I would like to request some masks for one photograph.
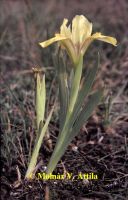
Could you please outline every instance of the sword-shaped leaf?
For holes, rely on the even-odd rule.
[[[37,130],[39,130],[39,126],[41,121],[43,122],[44,121],[45,105],[46,99],[46,95],[45,80],[45,76],[44,74],[42,80],[41,77],[39,73],[37,73],[36,88],[36,109],[37,121],[36,119],[37,123]]]
[[[72,117],[73,122],[75,121],[78,115],[78,114],[80,111],[85,99],[88,95],[91,89],[95,79],[97,71],[99,67],[100,59],[99,55],[98,53],[98,58],[97,65],[94,65],[94,67],[92,67],[89,71],[87,76],[84,81],[83,85],[80,91],[79,92],[77,100],[75,105],[74,110]]]
[[[92,95],[89,100],[86,104],[83,109],[80,113],[76,121],[75,122],[74,126],[68,130],[68,128],[67,126],[66,132],[63,133],[59,139],[59,140],[50,160],[49,164],[48,165],[47,174],[52,173],[58,162],[61,158],[65,151],[67,147],[75,136],[77,135],[80,129],[83,125],[88,119],[91,115],[93,111],[98,104],[101,99],[103,91],[103,89],[102,89],[92,94]]]
[[[58,74],[59,90],[60,106],[60,111],[59,115],[60,123],[60,130],[62,130],[64,122],[65,122],[66,115],[68,107],[69,96],[69,92],[67,78],[66,65],[63,59],[62,55],[60,55],[58,63],[58,68],[57,66]]]
[[[40,130],[39,135],[39,137],[36,141],[33,152],[31,158],[28,168],[28,169],[25,176],[26,179],[32,179],[34,175],[34,172],[37,161],[38,156],[39,152],[43,139],[48,127],[50,120],[52,116],[53,110],[55,108],[52,108],[48,117],[46,120],[45,124],[43,126],[43,123],[40,123],[40,127],[39,132]]]
[[[78,116],[79,112],[80,113],[83,103],[85,99],[88,95],[94,82],[96,75],[97,69],[98,71],[99,63],[99,53],[98,55],[98,62],[96,66],[95,66],[91,69],[90,70],[88,73],[88,74],[84,81],[83,86],[79,92],[77,98],[76,104],[75,104],[73,112],[72,112],[67,121],[68,121],[66,127],[68,127],[69,130],[73,125]],[[61,134],[63,134],[62,132]],[[64,124],[64,121],[63,122]],[[59,136],[60,138],[60,135]]]

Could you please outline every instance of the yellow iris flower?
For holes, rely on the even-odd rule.
[[[68,26],[67,27],[68,19],[64,19],[62,24],[60,28],[60,33],[54,35],[56,36],[39,44],[44,48],[50,45],[55,42],[60,42],[61,47],[65,48],[70,57],[74,64],[75,66],[78,62],[81,54],[84,55],[86,50],[93,40],[100,40],[111,44],[115,46],[116,46],[117,42],[117,41],[115,38],[103,35],[99,32],[92,34],[92,23],[91,23],[82,15],[77,15],[73,18],[72,23],[72,28],[70,25]]]

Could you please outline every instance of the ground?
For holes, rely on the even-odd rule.
[[[44,1],[27,0],[21,1],[8,0],[10,1],[1,0],[0,13],[0,47],[1,51],[0,56],[1,80],[1,173],[1,199],[21,199],[45,199],[90,200],[95,199],[126,200],[128,197],[128,175],[127,171],[128,165],[127,161],[128,155],[128,101],[127,96],[128,64],[127,29],[128,25],[127,16],[128,4],[127,0],[102,0],[58,1],[54,0]],[[54,64],[55,45],[43,50],[39,47],[38,43],[48,38],[58,31],[60,25],[64,17],[71,19],[77,14],[84,14],[93,24],[93,32],[99,31],[103,33],[117,38],[118,46],[116,47],[103,43],[97,42],[91,45],[85,57],[83,73],[86,71],[86,66],[90,66],[94,64],[98,51],[100,54],[100,68],[93,89],[98,88],[101,84],[105,85],[104,101],[99,105],[86,125],[82,127],[78,135],[69,146],[54,172],[54,174],[68,172],[73,174],[73,180],[40,181],[28,181],[24,180],[25,173],[27,169],[27,165],[28,157],[32,149],[35,136],[35,121],[34,98],[34,81],[32,67],[40,66],[46,74],[47,91],[47,100],[46,117],[56,97],[57,79]],[[42,145],[38,159],[37,172],[43,171],[48,162],[53,150],[59,130],[58,123],[58,115],[59,107],[57,103],[53,118],[51,120],[48,132],[50,136],[50,140],[45,139]],[[98,180],[77,180],[77,175],[80,173],[89,173],[93,172],[98,175]],[[105,108],[111,98],[110,109],[107,118],[105,118]]]

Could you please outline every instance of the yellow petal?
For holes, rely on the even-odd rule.
[[[61,46],[66,49],[66,50],[72,61],[74,64],[76,62],[77,56],[74,46],[71,40],[72,39],[68,39],[66,40],[60,41]]]
[[[105,36],[100,33],[96,33],[86,39],[81,46],[81,52],[84,54],[87,49],[91,43],[95,40],[98,40],[109,43],[115,46],[117,46],[117,40],[113,37]]]
[[[92,35],[91,38],[94,39],[100,40],[111,44],[115,46],[117,46],[117,41],[114,37],[106,36],[105,36],[100,33],[96,33]]]
[[[60,35],[62,35],[66,37],[71,38],[71,33],[70,26],[68,27],[66,26],[68,22],[68,19],[64,19],[62,24],[60,28]]]
[[[56,34],[55,37],[52,38],[43,42],[39,43],[43,48],[47,47],[48,46],[55,42],[60,41],[67,39],[69,39],[67,37],[63,36],[59,35],[61,34]]]
[[[76,15],[73,19],[72,24],[72,39],[74,44],[78,44],[77,43],[81,44],[84,40],[90,36],[91,36],[92,28],[92,23],[91,23],[82,15],[78,16],[80,15]]]

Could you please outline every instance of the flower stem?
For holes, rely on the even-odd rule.
[[[58,162],[62,156],[67,147],[65,143],[67,141],[68,133],[70,132],[72,124],[71,122],[72,114],[74,108],[78,95],[80,83],[82,73],[83,61],[83,56],[81,56],[78,64],[75,68],[75,72],[74,77],[72,84],[70,96],[69,106],[68,109],[65,122],[61,132],[59,134],[57,142],[53,153],[49,163],[48,166],[47,170],[47,174],[52,173],[56,166]],[[63,150],[62,148],[63,146]]]
[[[73,82],[71,88],[70,99],[68,113],[67,113],[69,116],[70,112],[71,114],[74,108],[74,104],[75,105],[79,90],[80,82],[82,73],[83,63],[83,56],[80,56],[79,62],[78,63],[75,67],[75,70]]]

